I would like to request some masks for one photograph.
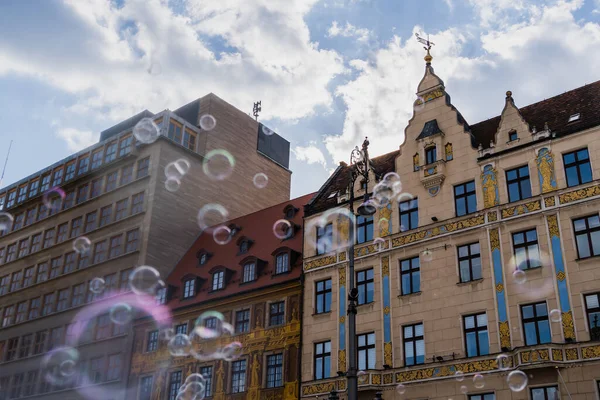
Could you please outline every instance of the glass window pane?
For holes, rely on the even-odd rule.
[[[469,266],[469,262],[468,260],[464,260],[460,262],[460,267],[461,281],[466,282],[471,280],[471,278]]]
[[[324,349],[326,353],[330,353],[331,351],[331,342],[327,341],[329,342],[325,342],[324,347],[326,349]]]
[[[578,151],[577,152],[577,159],[580,161],[584,160],[589,159],[588,150],[586,149],[582,149]]]
[[[522,198],[528,198],[532,196],[531,189],[531,187],[529,179],[526,180],[522,181],[521,180],[520,185]]]
[[[529,171],[528,166],[524,166],[520,168],[519,169],[519,173],[520,177],[528,177],[529,175]]]
[[[534,241],[537,239],[537,235],[536,230],[530,230],[526,232],[527,241],[530,242],[530,241]]]
[[[587,229],[586,228],[586,226],[585,219],[576,219],[578,220],[574,220],[574,223],[575,231],[579,231]]]
[[[316,368],[315,372],[317,380],[318,379],[322,379],[323,377],[323,373],[322,366],[321,362],[316,361]]]
[[[461,246],[458,248],[459,256],[459,257],[463,257],[468,256],[468,246]]]
[[[545,321],[539,321],[538,324],[539,333],[540,339],[540,343],[550,343],[551,341],[551,336],[550,332],[549,321],[547,320],[543,320]]]
[[[593,256],[594,255],[600,255],[600,231],[596,231],[591,233],[592,249]]]
[[[419,324],[414,327],[416,337],[417,336],[423,336],[424,333],[423,324]]]
[[[367,342],[367,343],[371,345],[375,344],[375,334],[373,333],[369,334],[368,333]]]
[[[512,169],[512,170],[507,171],[507,179],[509,180],[513,180],[517,178],[517,171],[516,169]]]
[[[375,348],[371,348],[369,349],[368,350],[368,358],[369,362],[367,368],[369,369],[373,369],[375,368],[376,354],[376,350]]]
[[[577,166],[574,166],[566,168],[566,172],[567,182],[568,186],[575,186],[579,184],[579,181],[577,173]]]
[[[517,233],[513,235],[513,241],[515,245],[522,244],[524,241],[524,234],[522,233]]]
[[[457,185],[459,186],[455,186],[455,195],[459,195],[464,194],[464,186],[462,185]]]
[[[525,333],[526,345],[532,345],[537,344],[537,340],[535,323],[533,322],[529,322],[524,325],[525,329]]]
[[[404,327],[404,337],[408,339],[413,337],[413,331],[412,327]]]
[[[582,235],[578,235],[576,236],[577,246],[579,257],[580,258],[585,258],[590,256],[591,255],[587,237],[587,235],[583,234]]]
[[[467,329],[474,328],[475,326],[475,317],[473,316],[468,316],[464,318],[465,322],[465,328]]]
[[[538,303],[540,304],[536,304],[536,312],[537,316],[543,316],[547,315],[547,308],[545,303]]]
[[[410,288],[410,274],[405,274],[403,275],[402,276],[402,294],[407,294],[411,293]]]
[[[478,314],[477,317],[477,323],[478,327],[488,326],[487,325],[487,316],[484,312],[483,314]]]
[[[366,271],[367,279],[373,279],[374,275],[374,271],[372,268]]]
[[[475,243],[471,245],[471,253],[472,255],[481,253],[480,252],[480,245],[479,243]]]
[[[360,335],[358,338],[358,345],[361,346],[365,346],[366,342],[366,337],[364,335]]]
[[[480,350],[479,354],[481,355],[485,355],[489,354],[489,345],[488,334],[487,330],[485,331],[481,331],[478,333],[479,339],[479,344]]]
[[[466,334],[467,348],[467,356],[470,357],[478,355],[477,354],[477,353],[476,332],[470,332]]]
[[[412,273],[412,278],[413,292],[420,292],[420,272],[417,271],[417,272]]]
[[[588,224],[590,228],[592,228],[600,226],[600,219],[598,215],[594,215],[587,218]]]
[[[374,299],[374,283],[372,282],[367,285],[367,291],[366,302],[372,302]]]
[[[596,308],[600,306],[599,301],[599,296],[595,294],[594,295],[590,295],[586,296],[586,302],[587,308]]]
[[[508,185],[509,200],[510,202],[517,201],[520,199],[518,187],[518,183],[515,182]]]
[[[533,313],[533,306],[529,305],[528,306],[524,306],[522,309],[523,318],[533,318],[534,314]]]
[[[471,181],[466,184],[467,191],[469,191],[470,192],[475,190],[475,185],[474,181]]]
[[[573,163],[575,160],[575,153],[569,153],[564,155],[564,162],[567,164]]]

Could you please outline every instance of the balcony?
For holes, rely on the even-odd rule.
[[[444,160],[438,160],[436,162],[421,166],[419,169],[420,176],[420,180],[424,187],[429,193],[430,195],[434,196],[438,193],[441,186],[445,179],[446,173],[445,167],[446,161]]]

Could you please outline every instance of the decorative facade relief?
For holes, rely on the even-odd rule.
[[[493,207],[499,204],[499,197],[497,179],[497,172],[495,168],[491,165],[486,165],[483,170],[481,176],[483,191],[484,207],[486,208]]]
[[[555,173],[554,162],[554,158],[552,153],[548,148],[543,148],[538,151],[536,162],[538,168],[538,172],[540,184],[540,188],[542,193],[546,193],[551,191],[556,190],[557,186]]]

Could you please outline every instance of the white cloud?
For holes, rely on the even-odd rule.
[[[454,8],[453,0],[443,0],[444,2],[451,12],[455,9]]]
[[[297,160],[306,162],[309,164],[319,164],[326,168],[327,164],[325,157],[322,151],[317,147],[315,142],[311,142],[308,146],[296,146],[292,151]]]
[[[335,36],[348,37],[346,38],[352,37],[356,38],[360,42],[367,42],[372,37],[372,33],[369,29],[363,28],[358,28],[348,22],[347,21],[345,27],[340,27],[337,21],[333,21],[331,25],[328,30],[328,37],[337,37]]]
[[[57,136],[66,141],[69,150],[75,152],[83,149],[93,144],[97,143],[99,135],[90,131],[84,131],[73,128],[59,128],[57,131]]]

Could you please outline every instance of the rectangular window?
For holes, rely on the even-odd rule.
[[[175,326],[175,334],[187,334],[188,323],[187,322],[185,323],[179,324]]]
[[[46,281],[48,278],[48,261],[38,264],[37,276],[36,279],[36,283],[40,283]]]
[[[24,274],[23,287],[27,287],[33,284],[34,282],[35,268],[36,267],[33,266],[29,267],[24,270]],[[2,291],[0,287],[0,289],[0,295]]]
[[[85,185],[80,186],[77,191],[77,196],[76,203],[79,204],[84,202],[88,199],[89,185],[87,184],[83,184]]]
[[[483,394],[479,394],[469,395],[468,398],[470,400],[495,400],[495,394],[493,393],[481,393]]]
[[[101,340],[110,337],[111,327],[111,323],[110,318],[108,314],[105,314],[98,316],[96,329],[95,340]]]
[[[40,233],[32,236],[31,251],[31,253],[34,253],[39,251],[41,247],[41,242],[42,234]]]
[[[146,352],[152,352],[157,350],[158,344],[158,330],[155,330],[148,333],[147,343],[146,348]]]
[[[39,331],[35,333],[35,337],[33,351],[33,355],[35,355],[43,353],[45,349],[45,345],[47,336],[47,332],[48,331],[44,330],[43,331]]]
[[[246,360],[239,360],[231,363],[232,373],[232,393],[241,393],[245,391],[246,385]]]
[[[126,251],[127,253],[135,251],[138,249],[138,246],[139,230],[137,229],[127,232],[126,237]]]
[[[119,379],[121,377],[122,367],[122,358],[121,354],[113,354],[108,357],[108,368],[107,379],[108,381],[115,380]]]
[[[33,224],[35,222],[36,212],[36,208],[32,208],[26,211],[25,224],[26,226],[29,225]]]
[[[468,315],[463,317],[464,330],[466,346],[467,357],[471,357],[485,355],[489,354],[489,344],[487,322],[487,317],[486,313],[478,313],[480,314]]]
[[[48,209],[45,204],[41,204],[38,209],[37,217],[37,221],[39,221],[47,217],[48,215]]]
[[[122,157],[130,153],[131,151],[133,141],[133,137],[132,135],[129,135],[122,137],[119,143],[119,157]]]
[[[225,272],[223,271],[218,271],[213,274],[212,279],[212,289],[213,291],[218,290],[220,290],[224,288],[224,278]]]
[[[99,227],[101,227],[110,223],[112,218],[112,205],[104,207],[100,210],[100,216]]]
[[[44,296],[44,300],[42,312],[42,316],[45,316],[50,314],[54,311],[55,299],[55,293],[51,293]]]
[[[521,306],[521,314],[525,339],[525,343],[527,346],[547,343],[551,343],[551,337],[548,317],[547,306],[545,302],[535,303]]]
[[[86,287],[85,288],[85,283],[83,283],[73,286],[72,291],[71,303],[71,307],[75,307],[84,304]]]
[[[590,332],[590,340],[596,341],[600,340],[600,292],[598,293],[588,294],[584,296],[585,300],[586,315]]]
[[[537,233],[535,228],[530,230],[514,233],[512,235],[515,258],[517,268],[521,270],[526,270],[532,268],[541,267],[541,263],[537,238]]]
[[[400,232],[418,228],[418,198],[409,200],[405,201],[399,203],[400,219]]]
[[[33,334],[27,334],[22,337],[21,342],[19,349],[19,358],[23,358],[29,356],[33,342]]]
[[[183,140],[183,145],[190,150],[195,151],[196,145],[196,133],[189,130],[190,129],[185,129]]]
[[[331,311],[332,287],[332,283],[331,279],[328,279],[316,282],[316,314],[325,313]]]
[[[37,382],[38,375],[38,371],[36,370],[32,370],[34,371],[28,371],[26,375],[26,379],[25,384],[23,390],[23,396],[30,396],[34,394],[35,394],[35,390]]]
[[[121,220],[127,216],[127,213],[128,199],[124,199],[119,201],[116,203],[116,208],[115,221]]]
[[[356,229],[357,235],[357,243],[359,244],[364,243],[373,239],[373,216],[366,216],[358,215],[356,219],[356,223],[357,225]]]
[[[480,246],[478,242],[461,246],[458,246],[458,258],[460,277],[460,282],[467,282],[482,279],[482,274],[480,252]]]
[[[21,287],[22,275],[22,271],[17,271],[12,274],[12,277],[10,291],[13,292],[20,289]]]
[[[18,347],[19,337],[16,337],[8,339],[6,347],[5,357],[5,361],[10,361],[14,359],[15,359],[17,352]]]
[[[156,293],[155,299],[156,303],[157,304],[161,305],[166,303],[167,298],[166,297],[167,292],[167,288],[159,288]]]
[[[176,122],[172,121],[170,121],[168,133],[167,135],[169,139],[179,144],[181,144],[182,136],[182,125]]]
[[[151,376],[145,376],[140,379],[139,388],[139,400],[152,400],[153,390],[152,391],[153,383],[153,377]]]
[[[568,188],[571,187],[583,184],[592,181],[592,172],[587,148],[563,154],[563,160]]]
[[[107,174],[106,178],[106,182],[105,191],[107,192],[111,191],[115,189],[117,185],[118,171],[115,171],[108,174]]]
[[[63,329],[62,327],[58,327],[50,330],[50,333],[48,343],[48,350],[51,350],[62,345],[64,341],[63,333]]]
[[[97,168],[101,166],[102,165],[103,153],[103,149],[95,150],[92,154],[92,161],[91,166],[92,170]]]
[[[39,186],[39,179],[37,179],[29,183],[28,197],[31,198],[37,195],[38,194]]]
[[[117,143],[118,142],[114,141],[106,145],[105,155],[104,160],[105,163],[108,163],[112,161],[116,158],[117,148]]]
[[[240,333],[249,332],[250,328],[250,310],[248,309],[244,309],[246,310],[241,310],[236,312],[235,327],[235,331],[236,333]]]
[[[5,253],[5,248],[0,248],[0,265],[4,264],[5,260],[4,261]]]
[[[275,274],[277,274],[284,273],[289,271],[289,254],[287,253],[282,253],[276,256],[276,267]]]
[[[105,287],[104,294],[110,294],[116,291],[118,287],[118,280],[117,273],[113,273],[113,274],[106,275],[104,278],[105,283]]]
[[[74,271],[76,267],[76,263],[77,255],[75,252],[70,252],[66,254],[65,253],[64,266],[63,273],[65,274],[70,273]]]
[[[182,376],[182,372],[180,371],[176,371],[171,373],[169,385],[168,396],[168,400],[175,400],[178,396],[179,389],[181,385]]]
[[[456,216],[462,216],[468,214],[473,213],[477,211],[475,184],[474,180],[466,183],[454,186],[455,206]]]
[[[18,323],[26,321],[27,317],[27,301],[26,301],[19,303],[17,306],[15,323]]]
[[[559,400],[558,386],[548,386],[546,387],[542,387],[530,388],[531,394],[531,400]]]
[[[20,258],[27,256],[29,253],[29,249],[30,239],[29,238],[22,240],[19,243],[18,256]]]
[[[314,380],[322,379],[330,378],[331,362],[331,341],[324,341],[326,342],[315,343],[314,358]]]
[[[110,239],[110,243],[109,258],[112,258],[117,257],[123,253],[122,238],[122,233],[121,235],[115,236]]]
[[[88,171],[89,167],[89,155],[88,157],[87,155],[80,158],[78,164],[77,174],[78,176],[82,175]]]
[[[14,219],[12,230],[13,231],[20,229],[23,225],[24,221],[24,213],[19,213],[21,214],[16,215]]]
[[[68,181],[74,178],[76,168],[75,161],[71,161],[66,164],[66,170],[65,181]]]
[[[211,397],[212,395],[212,366],[205,366],[200,368],[200,374],[204,377],[205,381],[205,397]]]
[[[68,222],[58,225],[57,230],[56,242],[59,243],[64,242],[68,237]]]
[[[83,221],[83,217],[76,217],[78,218],[74,218],[71,222],[71,227],[70,238],[75,238],[81,235],[81,229]]]
[[[358,293],[358,305],[370,303],[374,301],[374,272],[373,268],[356,272],[356,277]]]
[[[144,192],[143,192],[133,195],[132,199],[132,203],[131,214],[133,215],[139,213],[143,211],[144,196]]]
[[[0,295],[4,295],[8,293],[9,291],[10,279],[10,275],[4,275],[0,280]]]
[[[102,193],[102,178],[94,179],[91,183],[91,191],[90,198],[93,198],[101,195]]]
[[[283,300],[279,302],[275,302],[270,304],[269,322],[269,326],[273,326],[282,325],[285,323],[285,304]]]
[[[528,165],[526,165],[521,167],[516,168],[506,171],[506,176],[509,199],[509,202],[513,202],[532,197],[529,170]]]
[[[24,382],[24,373],[18,373],[14,375],[13,374],[13,379],[11,388],[10,393],[10,397],[11,399],[15,399],[21,397],[22,390]]]
[[[66,192],[65,197],[63,203],[63,210],[69,209],[69,208],[73,207],[75,198],[75,191],[73,190]]]
[[[40,189],[40,193],[43,193],[47,191],[50,187],[51,174],[46,174],[46,175],[42,177]]]
[[[8,193],[8,195],[6,205],[6,209],[10,208],[14,206],[16,201],[16,189],[13,190]]]
[[[17,243],[15,243],[8,246],[7,247],[6,263],[13,261],[16,259],[17,251]],[[52,231],[52,235],[54,232],[55,231]]]
[[[51,260],[51,265],[49,278],[52,279],[57,277],[61,274],[63,264],[62,263],[62,257],[57,257]]]
[[[93,262],[94,264],[102,262],[106,260],[107,258],[107,252],[108,240],[104,240],[94,245],[96,246],[94,248]]]
[[[10,326],[13,322],[14,317],[15,307],[16,306],[13,305],[5,307],[3,317],[2,323],[2,327]]]
[[[374,369],[376,361],[375,338],[375,332],[357,335],[358,363],[358,370],[363,371],[369,369]]]
[[[124,292],[129,290],[129,277],[132,271],[131,267],[130,269],[125,270],[121,271],[120,275],[119,286],[119,290]]]
[[[267,388],[272,388],[279,387],[283,386],[283,354],[280,353],[267,356]]]
[[[243,277],[243,281],[244,283],[253,281],[255,280],[256,264],[253,262],[249,263],[246,263],[244,266]]]
[[[184,284],[183,299],[191,298],[191,297],[195,296],[195,294],[196,278],[193,278],[186,280]],[[213,290],[215,290],[214,287]]]
[[[130,183],[133,179],[133,171],[134,165],[130,164],[125,166],[121,169],[121,176],[119,184],[121,186]]]
[[[426,163],[427,164],[431,164],[437,161],[436,152],[436,146],[432,146],[430,147],[425,149]]]
[[[27,193],[28,189],[27,185],[24,185],[18,188],[18,192],[17,203],[21,203],[27,199]]]
[[[104,364],[103,357],[99,357],[90,359],[89,374],[89,378],[92,383],[99,383],[103,381]]]
[[[78,269],[79,270],[87,268],[89,265],[90,255],[89,251],[85,251],[87,252],[81,253],[79,254]]]
[[[600,255],[600,219],[598,215],[593,215],[573,220],[573,224],[575,232],[576,243],[579,259],[583,259],[594,256]]]
[[[145,157],[147,158],[142,159],[137,162],[137,173],[136,178],[138,179],[144,177],[148,175],[149,165],[149,157]]]
[[[51,200],[50,201],[50,205],[48,208],[48,214],[49,216],[53,215],[57,213],[61,210],[62,206],[62,200],[60,196],[53,196]]]
[[[331,251],[332,245],[332,224],[330,223],[323,227],[317,227],[316,233],[316,237],[317,255],[325,254]]]
[[[61,168],[54,171],[53,176],[52,186],[54,187],[58,187],[62,184],[63,180],[64,169],[62,168]]]
[[[413,365],[422,364],[425,362],[424,335],[423,324],[421,323],[403,326],[403,342],[405,362],[405,366],[409,366]]]
[[[69,289],[63,289],[58,292],[58,296],[57,307],[56,306],[57,311],[62,311],[68,308],[69,300]]]

